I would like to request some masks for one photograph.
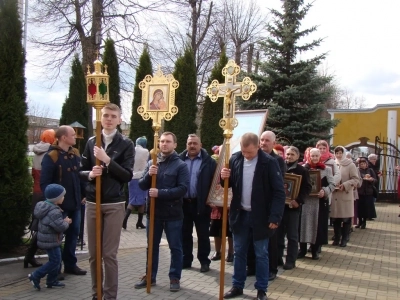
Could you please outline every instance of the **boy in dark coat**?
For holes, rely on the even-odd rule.
[[[61,208],[57,205],[61,205],[64,200],[65,190],[61,185],[55,184],[51,184],[46,187],[45,192],[46,201],[38,202],[34,211],[35,218],[39,219],[38,244],[39,248],[46,250],[49,258],[48,262],[32,273],[27,276],[36,290],[40,290],[40,279],[44,277],[47,273],[46,287],[48,288],[65,287],[65,285],[57,280],[58,273],[61,262],[61,250],[60,246],[62,239],[62,233],[67,230],[72,221],[72,220],[67,217],[63,220]]]

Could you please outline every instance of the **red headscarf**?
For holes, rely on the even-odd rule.
[[[325,162],[330,158],[335,159],[335,156],[329,151],[329,147],[328,143],[324,140],[319,140],[316,145],[316,148],[321,145],[325,146],[327,149],[325,153],[323,155],[321,152],[320,162],[324,163]]]
[[[308,150],[307,164],[309,165],[311,169],[320,169],[324,170],[326,167],[324,163],[320,160],[318,163],[314,164],[311,159],[311,154],[310,151],[315,148],[310,147],[306,149],[306,151]],[[319,150],[317,149],[317,147],[315,151]]]
[[[310,157],[310,150],[314,147],[310,147],[306,148],[306,149],[304,153],[303,164],[308,163],[310,160],[311,162]]]

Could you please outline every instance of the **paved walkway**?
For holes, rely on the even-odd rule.
[[[320,261],[314,261],[307,257],[297,261],[297,267],[289,271],[280,270],[277,279],[270,284],[268,291],[269,299],[347,299],[400,299],[399,279],[400,271],[400,256],[399,252],[400,238],[400,219],[398,215],[400,210],[396,204],[377,203],[378,219],[368,222],[365,230],[358,229],[352,234],[350,242],[346,248],[336,247],[330,245],[323,247]],[[145,230],[136,230],[133,225],[137,222],[133,214],[128,223],[128,230],[122,232],[121,248],[119,252],[119,299],[190,299],[195,300],[218,299],[219,291],[219,263],[212,263],[210,273],[199,273],[200,264],[195,260],[192,269],[182,271],[181,291],[174,293],[169,292],[168,270],[169,266],[169,250],[164,239],[160,251],[160,263],[156,286],[152,287],[151,294],[147,294],[145,290],[134,290],[133,285],[145,271],[146,243]],[[90,288],[90,275],[80,276],[68,275],[65,280],[66,288],[62,289],[43,289],[39,292],[35,291],[28,281],[26,276],[30,270],[22,268],[22,262],[0,266],[0,273],[14,274],[18,277],[13,282],[6,285],[0,281],[0,299],[74,299],[91,299]],[[254,287],[255,278],[251,277],[247,280],[243,296],[235,299],[253,299],[256,294]],[[225,272],[225,292],[230,288],[233,269],[232,264],[227,264]],[[79,256],[79,266],[89,270],[87,256]]]

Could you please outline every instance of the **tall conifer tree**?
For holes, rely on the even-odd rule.
[[[142,116],[137,113],[137,108],[141,105],[142,95],[142,91],[139,87],[139,83],[144,79],[146,75],[153,75],[152,66],[150,55],[147,46],[145,46],[142,54],[139,61],[139,65],[136,71],[136,76],[132,104],[132,111],[130,128],[130,132],[129,136],[131,140],[135,142],[137,138],[142,136],[146,136],[147,140],[147,145],[148,149],[153,148],[154,138],[154,132],[152,128],[152,120],[143,120]]]
[[[219,125],[219,122],[222,117],[223,111],[223,98],[218,98],[217,102],[212,102],[210,98],[206,97],[203,109],[202,119],[200,127],[202,145],[209,153],[213,153],[211,149],[214,145],[221,145],[223,142],[223,131]],[[208,83],[211,84],[212,80],[217,80],[222,84],[226,78],[222,75],[222,69],[224,68],[228,61],[225,50],[223,50],[220,56],[219,60],[215,65],[211,73]]]
[[[109,38],[105,42],[103,60],[103,67],[107,64],[107,71],[109,75],[109,98],[110,102],[115,104],[121,107],[120,98],[120,86],[119,67],[116,50],[115,49],[115,44],[113,40]],[[120,126],[118,126],[118,130],[121,132]]]
[[[243,101],[242,106],[249,109],[260,108],[268,108],[267,129],[275,132],[282,141],[297,146],[302,152],[309,146],[315,145],[317,140],[330,138],[329,130],[337,124],[337,121],[324,118],[323,113],[326,101],[330,98],[330,91],[324,88],[333,78],[318,75],[317,68],[325,58],[326,54],[318,55],[308,59],[303,59],[298,55],[314,50],[320,45],[323,39],[317,39],[307,43],[301,44],[299,40],[316,31],[317,26],[301,30],[301,22],[305,17],[312,5],[308,4],[304,5],[304,0],[284,0],[282,5],[283,11],[270,10],[275,22],[267,26],[270,36],[261,44],[267,59],[259,65],[262,76],[253,77],[258,86],[258,91],[247,103]]]
[[[85,147],[87,140],[93,134],[89,134],[87,128],[88,112],[88,108],[86,100],[86,81],[82,66],[78,56],[76,54],[72,62],[71,70],[71,74],[69,84],[69,92],[64,104],[63,103],[60,121],[60,125],[69,125],[76,121],[83,125],[85,127],[84,132],[84,139],[80,140],[77,139],[76,147],[82,152]]]
[[[0,0],[0,7],[0,122],[0,142],[2,149],[0,156],[0,250],[6,250],[20,244],[23,235],[28,224],[31,211],[30,195],[32,186],[32,178],[29,172],[29,165],[27,157],[28,144],[27,137],[28,123],[26,97],[25,62],[25,52],[22,46],[22,25],[18,13],[17,0]]]
[[[193,51],[190,47],[186,48],[183,56],[179,57],[175,64],[175,69],[173,73],[174,78],[179,81],[179,87],[175,92],[175,104],[178,108],[178,113],[169,121],[165,122],[165,131],[171,131],[176,135],[178,144],[176,150],[179,153],[185,149],[188,134],[196,133],[197,127],[195,122],[197,110],[196,91],[197,93],[196,84],[197,86],[196,75],[196,69]]]

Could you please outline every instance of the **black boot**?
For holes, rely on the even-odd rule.
[[[332,245],[336,246],[340,245],[339,244],[341,233],[341,219],[335,219],[334,222],[334,240],[332,244]]]
[[[36,261],[35,257],[34,256],[38,248],[37,243],[37,232],[33,233],[30,245],[27,251],[26,255],[24,259],[24,268],[28,268],[29,264],[33,265],[31,266],[34,267],[38,267],[42,266],[42,264]]]
[[[127,222],[129,217],[131,214],[132,210],[128,208],[127,207],[125,217],[123,221],[122,228],[124,228],[126,231],[127,226]]]
[[[346,247],[347,245],[349,233],[350,228],[351,224],[349,223],[343,223],[342,232],[342,237],[340,245],[340,247]]]
[[[362,223],[360,227],[362,229],[366,229],[366,218],[362,218]]]
[[[299,250],[297,258],[304,258],[307,253],[307,243],[299,243],[300,245],[300,250]]]
[[[138,228],[143,229],[147,227],[142,223],[143,219],[143,215],[145,214],[141,213],[138,213],[138,220],[136,225],[136,229],[140,229]]]
[[[319,245],[315,244],[311,244],[311,248],[312,258],[314,260],[319,260]]]

